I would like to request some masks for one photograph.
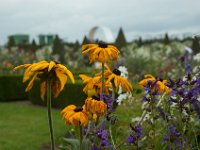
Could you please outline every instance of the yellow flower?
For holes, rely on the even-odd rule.
[[[145,87],[149,82],[154,83],[155,81],[155,84],[150,85],[153,87],[150,87],[154,90],[156,90],[160,92],[165,92],[169,94],[170,93],[170,89],[164,84],[168,81],[166,80],[156,79],[156,78],[149,74],[148,74],[143,77],[146,79],[144,79],[139,82],[139,86],[143,87],[141,88],[145,88]]]
[[[122,87],[122,91],[125,92],[129,92],[130,94],[133,88],[131,84],[131,83],[128,82],[127,79],[121,76],[120,77],[121,73],[118,69],[114,69],[112,72],[108,66],[106,66],[106,69],[104,75],[106,79],[107,77],[107,81],[105,82],[113,82],[116,88],[116,91],[118,91],[120,85]]]
[[[82,54],[85,55],[83,54],[89,53],[89,57],[90,63],[97,61],[104,63],[109,61],[112,60],[117,60],[118,56],[120,52],[119,51],[116,47],[112,45],[108,45],[108,44],[101,41],[97,44],[86,44],[82,46],[82,50],[83,50]]]
[[[29,81],[28,85],[25,91],[27,92],[30,91],[36,78],[38,77],[42,80],[40,80],[40,85],[41,97],[44,101],[44,97],[46,93],[47,87],[47,80],[51,79],[51,89],[54,96],[56,98],[63,89],[67,81],[68,77],[69,77],[73,84],[75,82],[74,79],[73,74],[64,66],[53,61],[48,62],[46,61],[41,61],[36,63],[30,64],[26,64],[18,66],[13,69],[15,71],[22,68],[26,68],[25,72],[24,73],[23,82],[25,82]]]
[[[83,74],[80,74],[79,76],[83,81],[84,85],[85,83],[86,85],[83,90],[83,92],[87,94],[89,96],[91,96],[96,95],[101,93],[102,87],[101,76],[97,76],[93,77],[93,78]],[[107,96],[109,94],[109,90],[107,89],[111,88],[111,85],[108,83],[104,82],[104,91]]]
[[[104,115],[106,114],[107,110],[107,105],[103,102],[105,101],[101,100],[97,97],[88,97],[85,101],[85,103],[86,111],[92,114],[95,114],[97,119],[97,117],[105,116]]]
[[[85,109],[85,105],[82,106],[84,107],[78,107],[74,105],[70,105],[66,107],[62,110],[62,112],[61,113],[66,124],[69,124],[74,126],[75,128],[77,125],[86,126],[88,122],[88,114]]]

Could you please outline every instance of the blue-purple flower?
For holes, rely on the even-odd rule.
[[[184,138],[184,142],[183,144],[182,137],[182,136],[178,130],[171,124],[170,123],[167,127],[167,129],[166,133],[163,138],[162,142],[172,143],[181,148],[183,145],[184,144],[185,144],[186,140],[186,138]]]
[[[138,122],[134,127],[133,124],[130,124],[131,132],[128,137],[127,139],[127,143],[130,144],[137,144],[137,143],[139,139],[140,138],[144,136],[144,134],[142,132],[142,128],[140,124]]]
[[[109,134],[104,125],[103,125],[97,130],[96,134],[97,136],[100,140],[100,145],[104,147],[109,146]]]

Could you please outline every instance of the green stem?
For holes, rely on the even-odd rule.
[[[148,111],[144,110],[140,120],[139,123],[140,124],[141,124],[145,117],[147,113],[147,112]],[[148,107],[149,107],[149,106],[148,105]]]
[[[192,127],[192,128],[195,138],[196,146],[198,150],[199,148],[198,142],[197,138],[196,133],[194,129],[194,127]]]
[[[50,131],[51,145],[51,150],[55,150],[54,136],[53,127],[52,119],[51,108],[51,81],[49,78],[47,81],[47,102],[48,116],[49,127]]]
[[[105,67],[103,62],[102,64],[102,90],[101,92],[103,95],[104,91],[104,69]]]
[[[114,100],[115,96],[115,91],[116,89],[114,83],[112,81],[112,97]]]
[[[152,144],[153,150],[155,147],[155,118],[154,120],[155,116],[154,112],[155,114],[154,109],[154,104],[153,100],[155,100],[153,98],[155,97],[151,96],[151,113],[153,122],[152,123],[153,136],[153,140]]]
[[[111,140],[112,143],[115,150],[116,150],[116,147],[113,139],[112,132],[111,125],[109,125],[109,129]]]
[[[80,139],[79,139],[80,141],[80,145],[79,149],[82,150],[82,143],[83,137],[82,132],[82,128],[81,124],[79,124],[80,134]]]

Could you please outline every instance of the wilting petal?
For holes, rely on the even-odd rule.
[[[52,71],[51,70],[56,64],[54,61],[50,61],[48,69],[48,72]]]
[[[24,65],[20,65],[14,68],[13,71],[15,71],[19,69],[28,67],[32,64],[22,64]]]
[[[60,86],[60,91],[62,91],[67,81],[67,76],[60,71],[61,70],[56,69],[55,71],[56,75],[60,82],[61,88]]]
[[[40,90],[41,94],[40,95],[42,100],[44,100],[44,97],[46,93],[47,88],[46,85],[47,84],[46,80],[42,80],[44,81],[41,81],[40,86]]]
[[[34,71],[32,72],[37,71],[38,71],[48,68],[49,64],[48,62],[44,61],[45,62],[40,62],[35,64],[32,68],[31,71]]]
[[[67,68],[66,73],[69,77],[73,84],[75,83],[74,77],[72,73],[71,73]]]
[[[24,90],[27,92],[32,88],[34,80],[35,80],[38,74],[39,73],[35,73],[28,85],[26,89]]]
[[[59,80],[57,79],[58,80],[53,80],[51,88],[52,90],[52,94],[53,92],[54,97],[56,97],[60,94],[61,90],[60,91],[61,87],[61,84]]]

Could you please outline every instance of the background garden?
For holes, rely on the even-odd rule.
[[[22,83],[22,72],[13,72],[13,68],[21,64],[32,63],[42,60],[50,60],[54,59],[68,67],[73,72],[76,82],[75,84],[68,83],[65,87],[64,91],[57,98],[52,100],[52,104],[54,108],[53,113],[53,119],[55,130],[56,144],[59,146],[62,142],[63,137],[73,135],[74,129],[70,126],[65,126],[60,113],[61,109],[70,104],[82,105],[86,96],[82,90],[84,86],[78,75],[82,73],[89,75],[93,74],[99,70],[98,64],[89,64],[86,56],[82,56],[81,45],[90,43],[86,36],[81,43],[79,42],[71,43],[65,42],[56,35],[55,35],[50,43],[43,43],[37,44],[34,40],[31,42],[17,41],[16,36],[10,36],[8,41],[5,46],[0,47],[0,59],[1,63],[0,70],[0,149],[5,150],[10,150],[14,148],[16,150],[22,150],[49,149],[50,147],[49,131],[47,121],[45,102],[42,101],[40,97],[39,86],[39,80],[34,84],[33,89],[28,93],[24,93],[26,85]],[[170,78],[173,79],[184,77],[186,73],[186,64],[190,64],[192,69],[196,69],[200,61],[200,49],[198,36],[196,37],[186,37],[182,39],[172,38],[165,33],[162,38],[143,39],[139,38],[131,42],[127,42],[124,34],[122,28],[121,28],[114,43],[110,43],[119,48],[120,52],[120,57],[117,66],[126,66],[128,73],[128,79],[134,87],[134,89],[131,96],[124,98],[117,107],[115,113],[119,122],[115,128],[115,130],[121,138],[126,138],[126,131],[120,132],[124,127],[128,128],[131,121],[142,115],[142,89],[138,86],[138,82],[143,79],[145,74],[151,74],[167,80]],[[98,44],[98,39],[94,42]],[[196,133],[200,135],[198,130]]]

